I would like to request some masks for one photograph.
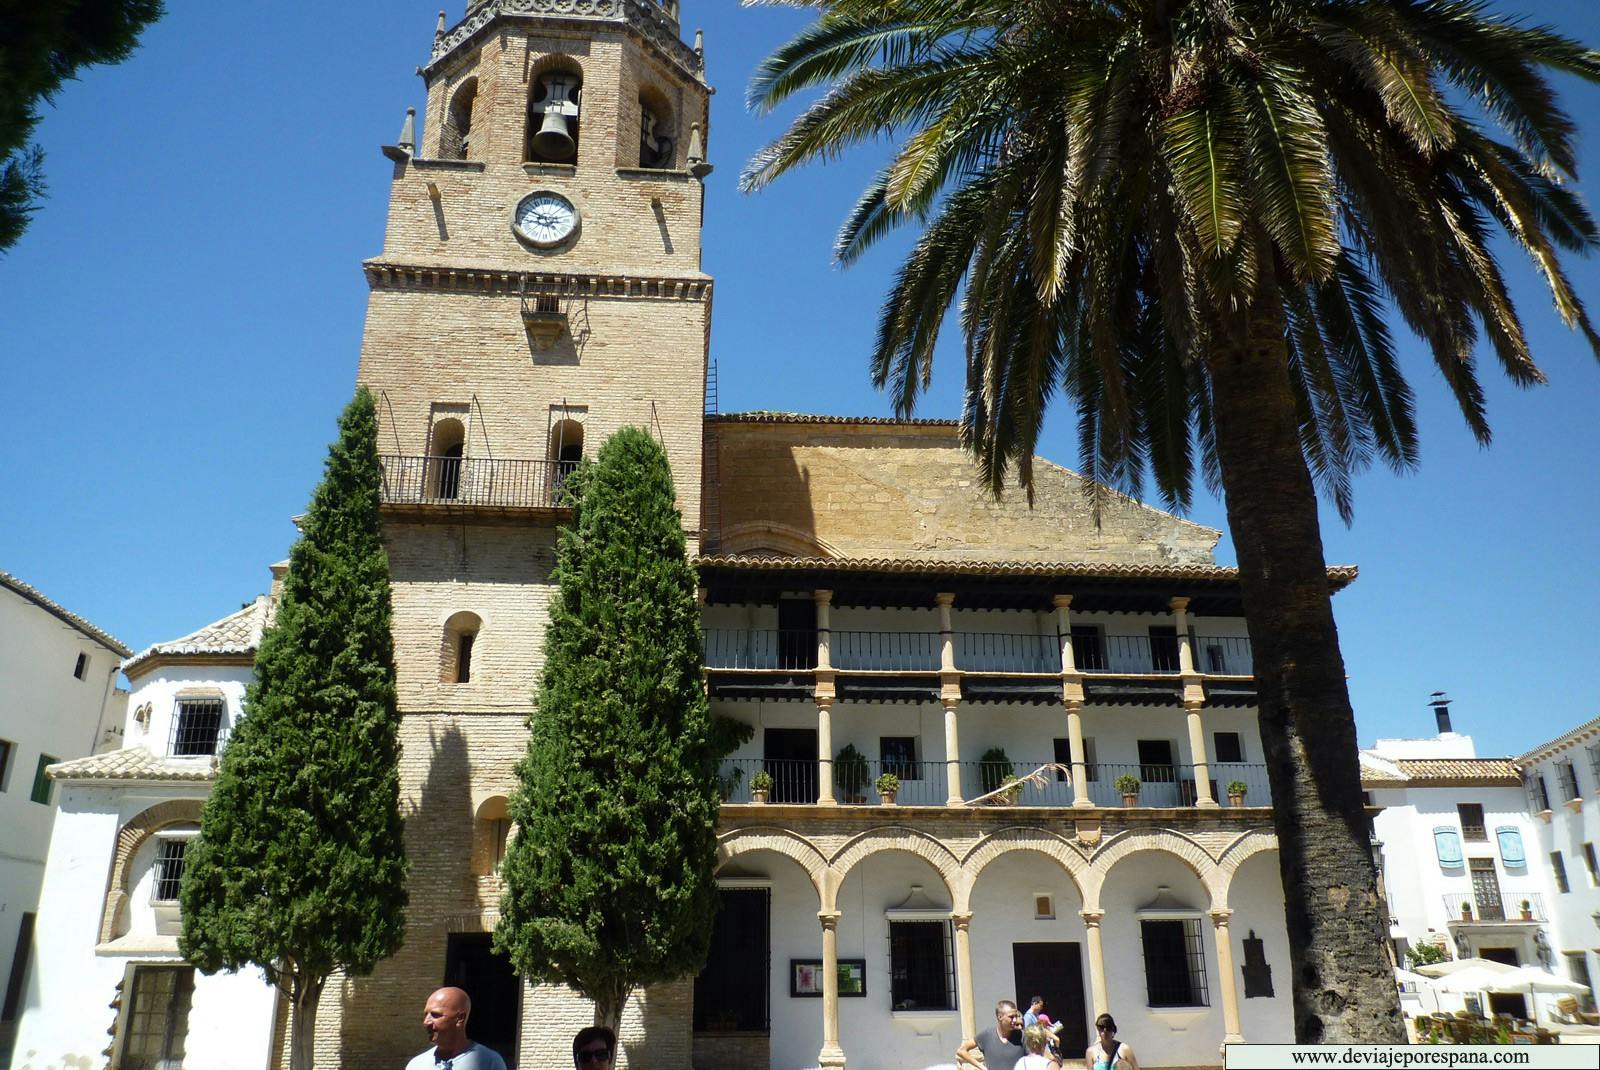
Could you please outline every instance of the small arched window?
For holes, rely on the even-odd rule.
[[[481,618],[469,611],[462,611],[451,616],[445,623],[441,652],[441,683],[468,683],[472,680],[474,650],[481,627]]]
[[[495,796],[485,801],[479,806],[474,823],[473,868],[476,875],[485,876],[497,873],[504,858],[512,827],[508,799],[504,796]]]
[[[465,439],[465,428],[460,421],[452,417],[443,419],[434,424],[432,431],[428,464],[429,474],[429,493],[431,497],[453,501],[460,496]]]
[[[526,159],[531,162],[572,163],[577,159],[582,76],[571,61],[561,57],[548,60],[537,68],[530,80],[532,86],[528,113]]]
[[[447,159],[468,160],[473,121],[473,114],[477,93],[477,77],[468,77],[456,90],[451,98],[441,136],[441,156]]]
[[[583,455],[584,428],[582,422],[568,417],[555,422],[551,428],[549,440],[547,458],[551,463],[552,498],[559,502],[559,492],[566,479],[576,468]]]
[[[676,138],[671,110],[665,97],[653,88],[647,87],[641,89],[639,99],[640,121],[639,168],[670,169],[675,161]]]

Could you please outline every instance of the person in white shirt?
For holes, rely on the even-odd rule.
[[[469,1039],[466,1030],[471,1010],[470,996],[461,988],[445,987],[432,993],[425,1005],[423,1023],[434,1046],[410,1060],[405,1070],[507,1070],[504,1061],[498,1053]]]

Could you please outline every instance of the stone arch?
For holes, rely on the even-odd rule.
[[[824,909],[831,900],[831,894],[826,894],[828,864],[824,855],[811,841],[789,830],[773,827],[738,828],[720,838],[715,865],[717,871],[741,855],[759,851],[766,851],[790,858],[805,871]]]
[[[440,683],[466,683],[471,681],[473,654],[484,622],[477,613],[467,610],[452,613],[445,621],[441,631],[440,664]]]
[[[474,127],[474,115],[478,94],[478,80],[475,74],[461,81],[451,93],[446,109],[445,120],[441,133],[440,156],[446,159],[469,159],[471,138]]]
[[[1067,874],[1085,905],[1092,895],[1097,902],[1102,874],[1092,866],[1067,838],[1047,829],[1022,826],[1015,826],[998,830],[980,840],[961,861],[961,880],[955,900],[954,913],[970,913],[970,894],[987,865],[1005,854],[1024,851],[1038,853],[1056,861]]]
[[[524,152],[525,162],[550,162],[576,165],[580,149],[580,131],[582,124],[584,69],[577,59],[564,53],[550,53],[540,58],[528,72],[528,111]],[[546,103],[566,105],[553,125],[564,128],[571,142],[570,151],[563,160],[541,152],[534,141],[546,123]],[[552,102],[547,99],[552,91],[560,97]]]
[[[1106,841],[1091,858],[1091,862],[1099,872],[1100,878],[1094,889],[1093,903],[1086,898],[1084,910],[1103,910],[1099,894],[1112,869],[1122,860],[1140,852],[1158,852],[1176,857],[1194,872],[1209,896],[1212,905],[1226,901],[1226,878],[1217,862],[1203,846],[1188,836],[1171,829],[1146,828],[1125,830]]]
[[[145,810],[124,824],[118,833],[109,876],[107,892],[100,926],[99,943],[108,943],[116,938],[118,922],[127,906],[131,893],[130,883],[132,862],[141,847],[160,829],[174,824],[199,822],[204,801],[197,799],[177,799],[158,804]]]
[[[488,876],[497,873],[507,845],[514,834],[509,811],[509,799],[505,793],[495,793],[476,805],[473,823],[473,838],[471,854],[472,871],[475,876]]]
[[[1241,834],[1221,852],[1218,861],[1223,893],[1222,901],[1213,904],[1213,909],[1227,909],[1233,883],[1238,871],[1244,863],[1259,854],[1278,850],[1278,842],[1273,832],[1261,829],[1254,829]]]
[[[952,851],[935,837],[915,829],[897,826],[887,826],[868,830],[853,838],[837,851],[830,863],[831,879],[823,908],[827,912],[835,909],[835,896],[854,866],[869,855],[887,851],[900,851],[922,857],[939,873],[953,904],[962,885],[962,867]]]
[[[719,553],[731,555],[735,554],[764,553],[807,558],[840,556],[836,547],[811,533],[795,527],[766,521],[756,521],[733,525],[723,529],[720,535]]]
[[[679,138],[677,128],[679,118],[666,94],[655,85],[644,83],[639,86],[638,105],[640,120],[640,142],[637,148],[637,166],[641,168],[668,169],[674,166],[678,157]]]

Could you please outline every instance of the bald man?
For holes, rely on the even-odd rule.
[[[499,1054],[470,1040],[465,1029],[471,1010],[471,1000],[461,988],[445,987],[432,992],[425,1005],[423,1023],[434,1046],[412,1059],[405,1070],[506,1070],[505,1063]]]

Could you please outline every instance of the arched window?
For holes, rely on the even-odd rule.
[[[469,611],[462,611],[452,615],[445,623],[441,653],[441,683],[468,683],[472,680],[474,647],[483,622],[478,615]]]
[[[642,87],[639,96],[640,122],[639,167],[666,169],[673,167],[675,161],[676,139],[671,110],[666,98],[652,87]]]
[[[495,796],[485,801],[479,806],[474,823],[474,839],[472,855],[474,874],[484,876],[496,874],[504,857],[509,840],[512,824],[509,812],[508,799],[504,796]]]
[[[559,503],[561,489],[566,479],[577,466],[583,455],[583,424],[576,419],[565,418],[557,421],[551,427],[548,446],[547,459],[551,462],[552,500]]]
[[[433,425],[428,465],[429,471],[429,492],[431,497],[450,500],[458,499],[461,489],[462,459],[464,455],[465,429],[460,421],[452,417],[443,419]]]
[[[468,77],[456,90],[451,99],[441,137],[440,154],[444,159],[469,159],[469,147],[473,122],[473,111],[477,94],[477,77]]]
[[[530,79],[531,89],[527,129],[526,160],[533,162],[574,163],[577,156],[580,126],[579,122],[582,76],[575,63],[565,57],[549,57],[536,67]]]

